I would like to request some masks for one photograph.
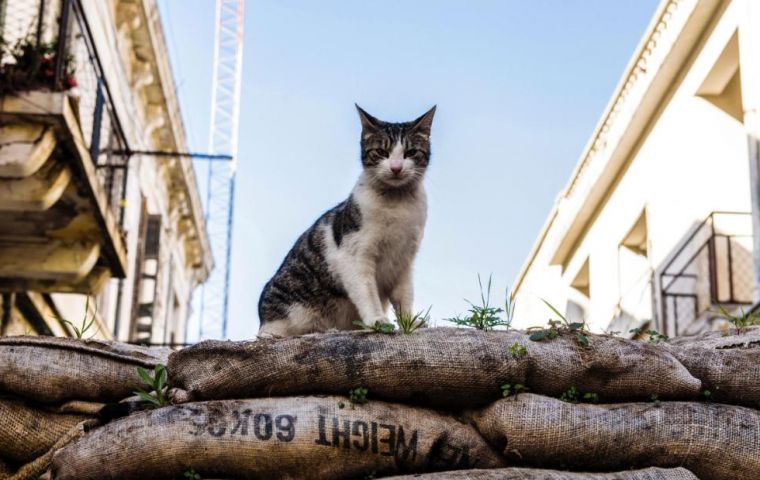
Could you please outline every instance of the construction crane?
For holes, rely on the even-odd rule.
[[[209,153],[213,155],[227,155],[231,157],[230,161],[208,161],[207,185],[205,208],[206,225],[216,266],[202,287],[201,293],[199,319],[199,340],[210,338],[227,338],[228,303],[229,295],[231,248],[233,222],[236,166],[238,143],[239,112],[242,70],[244,8],[244,0],[216,0],[215,35],[211,113],[209,140]]]

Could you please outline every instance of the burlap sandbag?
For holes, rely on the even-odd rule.
[[[73,400],[56,407],[55,407],[54,411],[58,413],[69,413],[82,414],[94,416],[98,415],[102,409],[102,408],[108,404],[97,402],[92,402]]]
[[[0,460],[0,480],[7,480],[11,475],[13,473],[10,466],[1,459]]]
[[[704,389],[709,391],[711,399],[717,402],[744,405],[760,409],[760,328],[751,328],[739,334],[732,330],[730,335],[713,332],[699,336],[676,339],[668,344],[668,349],[689,371],[693,375],[702,381]]]
[[[48,470],[52,458],[55,452],[69,443],[85,434],[87,430],[95,426],[98,422],[93,419],[87,419],[76,425],[59,437],[51,447],[45,452],[31,461],[16,468],[12,468],[10,464],[5,464],[0,459],[0,480],[37,480],[42,478],[42,474]]]
[[[461,468],[494,468],[504,466],[504,459],[489,446],[471,426],[429,410],[374,401],[352,408],[345,397],[291,397],[277,399],[235,400],[192,403],[135,414],[101,427],[57,453],[52,461],[51,478],[59,480],[158,479],[176,478],[192,468],[204,478],[267,479],[338,479],[409,472],[449,470]]]
[[[44,409],[33,407],[21,401],[4,398],[0,398],[0,457],[15,462],[28,462],[38,457],[47,451],[61,438],[74,427],[90,417],[85,415],[53,413]]]
[[[116,401],[129,395],[135,390],[144,386],[137,373],[137,367],[152,369],[158,363],[166,363],[170,350],[165,348],[157,349],[97,340],[79,340],[66,338],[18,336],[0,338],[0,391],[26,397],[38,402],[57,403],[72,399],[104,401]]]
[[[481,434],[508,457],[528,465],[575,470],[610,471],[649,466],[686,468],[703,480],[722,480],[757,479],[760,471],[760,412],[748,408],[712,403],[683,402],[639,403],[596,405],[566,403],[556,399],[530,394],[524,394],[501,400],[471,415]]]
[[[738,330],[733,327],[726,331],[712,331],[703,333],[698,335],[677,337],[672,338],[667,341],[667,345],[686,346],[701,346],[707,348],[719,349],[726,348],[734,348],[738,347],[743,348],[760,347],[760,326],[752,326]]]
[[[387,477],[386,480],[413,480],[417,479],[428,480],[556,480],[699,480],[695,475],[683,468],[666,469],[656,468],[610,473],[581,473],[541,469],[521,468],[494,469],[488,470],[480,469],[437,473],[431,474],[418,474],[402,476]]]
[[[557,396],[571,387],[598,394],[604,400],[647,398],[656,393],[660,398],[697,398],[701,384],[669,353],[649,344],[606,336],[589,336],[589,347],[583,347],[569,334],[550,341],[532,342],[525,333],[514,331],[485,332],[472,329],[427,328],[410,335],[349,332],[310,335],[278,339],[266,338],[251,342],[207,341],[172,354],[168,366],[170,383],[188,392],[187,398],[197,400],[278,396],[327,393],[344,394],[357,387],[367,388],[373,398],[446,407],[483,405],[502,396],[500,386],[507,383],[525,385],[533,391]],[[516,343],[525,346],[527,353],[514,355],[507,349]]]

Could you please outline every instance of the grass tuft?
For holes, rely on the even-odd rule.
[[[395,320],[400,330],[405,334],[410,334],[420,328],[424,328],[429,326],[431,305],[425,313],[421,311],[415,314],[403,312],[399,312],[394,309]]]
[[[480,289],[481,299],[480,304],[476,304],[466,299],[465,300],[470,306],[467,314],[445,319],[445,321],[451,322],[459,326],[470,327],[485,331],[494,329],[496,327],[502,326],[510,329],[515,306],[514,294],[507,294],[507,299],[505,303],[505,309],[498,307],[492,306],[490,302],[492,282],[492,276],[489,277],[486,289],[484,290],[480,275],[478,273],[478,282]],[[500,313],[506,313],[506,320],[500,317]]]
[[[737,334],[739,335],[743,334],[748,327],[756,325],[760,323],[760,312],[745,312],[743,308],[740,310],[740,315],[733,315],[728,312],[723,305],[718,304],[718,308],[721,316],[733,326]]]
[[[90,295],[87,295],[85,307],[81,325],[77,326],[72,322],[59,316],[55,315],[53,317],[62,322],[70,326],[74,333],[77,339],[82,339],[84,336],[91,328],[94,324],[95,320],[95,314],[89,315]]]

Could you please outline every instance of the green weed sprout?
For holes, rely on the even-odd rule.
[[[192,468],[184,472],[183,476],[188,479],[191,480],[202,480],[202,477]]]
[[[355,320],[353,324],[360,327],[364,330],[368,330],[372,331],[376,333],[391,333],[395,331],[395,327],[394,324],[377,321],[372,325],[367,325],[360,320]]]
[[[133,392],[143,400],[148,402],[155,408],[160,408],[169,404],[165,396],[165,389],[167,377],[166,367],[159,363],[155,368],[152,376],[144,369],[140,367],[137,368],[138,374],[144,383],[149,387],[148,391],[141,389]]]
[[[507,348],[508,354],[509,352],[513,359],[518,359],[524,357],[527,353],[527,347],[526,347],[518,342],[515,342]]]
[[[548,320],[549,328],[533,327],[527,329],[532,332],[529,339],[535,341],[551,340],[559,337],[561,328],[565,328],[573,334],[577,342],[584,347],[589,345],[587,326],[585,322],[571,322],[556,308],[546,300],[542,298],[542,300],[560,320]]]
[[[521,384],[505,384],[501,386],[502,396],[506,398],[507,397],[528,391],[529,390],[525,385]]]
[[[701,397],[706,401],[712,401],[713,399],[713,392],[705,387],[700,393]]]
[[[349,401],[353,407],[358,404],[366,404],[368,401],[367,396],[369,392],[368,389],[362,387],[358,387],[349,391]]]
[[[562,401],[569,403],[596,403],[600,400],[598,394],[591,392],[581,393],[577,388],[573,386],[562,394],[559,399]]]
[[[628,331],[635,336],[641,335],[642,333],[648,336],[647,342],[653,344],[657,344],[662,342],[668,340],[668,336],[660,333],[656,330],[652,329],[647,330],[642,332],[642,328],[634,328]]]

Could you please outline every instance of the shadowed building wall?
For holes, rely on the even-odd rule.
[[[754,301],[752,265],[753,247],[752,212],[759,216],[760,208],[753,208],[750,192],[750,163],[748,154],[746,101],[749,90],[757,90],[757,81],[748,87],[746,72],[759,70],[760,56],[743,55],[749,47],[746,32],[760,32],[758,17],[747,15],[751,0],[662,0],[567,185],[561,193],[515,283],[518,301],[516,319],[520,328],[542,323],[550,314],[540,298],[567,309],[575,318],[584,318],[594,330],[614,330],[628,336],[632,328],[654,328],[673,336],[722,327],[716,307],[723,304],[727,309],[750,308]],[[759,188],[756,178],[751,188]]]

